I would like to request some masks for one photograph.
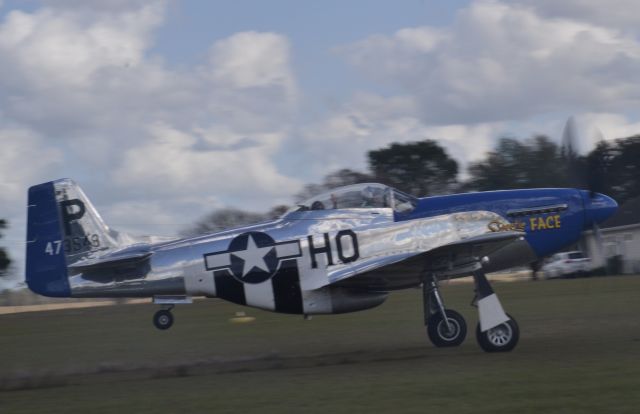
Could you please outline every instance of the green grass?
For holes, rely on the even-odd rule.
[[[422,324],[420,290],[411,290],[392,294],[386,304],[374,310],[345,315],[315,317],[305,322],[302,317],[273,314],[212,300],[175,308],[176,326],[162,333],[151,326],[152,305],[134,305],[0,316],[0,389],[0,413],[105,413],[212,412],[219,413],[252,412],[269,413],[300,412],[346,413],[373,412],[511,413],[622,412],[635,413],[640,402],[640,277],[610,277],[529,283],[494,283],[507,311],[518,320],[521,330],[520,345],[510,354],[485,354],[478,348],[474,336],[477,312],[469,306],[472,285],[445,285],[442,291],[449,307],[461,311],[470,325],[468,339],[457,349],[435,349],[427,341]],[[233,324],[228,321],[240,309],[257,318],[252,324]]]

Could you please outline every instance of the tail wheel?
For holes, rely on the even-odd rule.
[[[159,310],[154,314],[153,321],[154,324],[157,329],[164,330],[169,329],[172,325],[174,321],[174,318],[172,314],[169,310]]]
[[[476,332],[476,337],[479,344],[482,349],[487,352],[508,352],[514,349],[519,340],[519,327],[515,320],[509,315],[507,315],[510,319],[506,322],[484,332],[481,331],[480,324],[477,325]]]
[[[463,342],[466,337],[467,329],[466,323],[461,314],[453,310],[445,309],[445,313],[447,317],[448,325],[440,313],[436,313],[430,316],[427,321],[427,330],[428,336],[432,343],[437,347],[453,347],[458,346]]]

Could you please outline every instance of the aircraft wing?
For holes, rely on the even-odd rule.
[[[518,231],[505,231],[503,232],[494,232],[471,237],[446,244],[427,251],[402,253],[383,257],[375,257],[361,260],[348,267],[344,267],[329,271],[328,283],[323,285],[336,285],[369,289],[385,289],[414,286],[420,283],[421,273],[426,270],[441,273],[453,277],[457,277],[470,274],[471,267],[476,265],[479,259],[485,256],[489,256],[493,253],[514,242],[523,238],[523,233]]]

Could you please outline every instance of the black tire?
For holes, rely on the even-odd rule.
[[[447,325],[439,312],[430,316],[427,321],[427,334],[432,343],[437,347],[452,347],[459,346],[466,339],[467,329],[466,323],[461,314],[453,310],[445,309],[445,310],[452,332],[447,332]]]
[[[160,330],[165,330],[170,328],[173,324],[174,318],[171,312],[167,310],[159,310],[154,314],[153,321],[155,327]]]
[[[519,328],[517,322],[509,315],[507,315],[510,319],[506,322],[485,332],[481,332],[480,326],[479,322],[476,331],[476,336],[479,346],[486,352],[508,352],[514,349],[519,340]]]

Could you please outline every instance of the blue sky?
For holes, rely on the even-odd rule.
[[[340,168],[366,169],[365,152],[391,144],[432,138],[441,144],[464,166],[483,157],[500,136],[528,137],[542,133],[558,140],[567,117],[574,114],[587,148],[594,141],[596,126],[608,140],[640,132],[640,82],[640,3],[634,0],[611,0],[605,8],[597,0],[355,1],[248,1],[208,2],[184,0],[0,0],[0,146],[0,217],[9,219],[11,227],[2,243],[9,248],[21,278],[24,249],[26,189],[31,185],[62,177],[73,177],[84,189],[108,223],[116,229],[138,233],[174,235],[214,208],[230,206],[261,212],[276,204],[288,203],[304,185]]]
[[[344,99],[356,89],[374,89],[383,94],[393,93],[390,88],[363,77],[353,70],[339,57],[334,49],[338,46],[359,40],[373,33],[390,34],[401,28],[425,25],[440,27],[450,24],[458,8],[465,5],[468,1],[432,1],[410,0],[398,3],[386,0],[360,0],[347,2],[334,0],[318,2],[304,2],[291,0],[263,1],[242,0],[238,1],[215,1],[211,2],[191,1],[176,2],[170,5],[166,23],[158,30],[155,45],[150,51],[165,57],[171,66],[192,65],[201,61],[211,43],[217,39],[224,38],[240,31],[280,32],[291,40],[292,53],[292,65],[305,96],[303,118],[316,116],[324,111],[326,104]]]

